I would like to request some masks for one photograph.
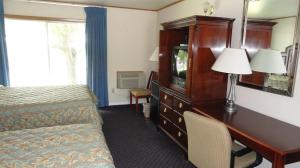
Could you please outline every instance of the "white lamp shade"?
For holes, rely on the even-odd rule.
[[[212,70],[225,73],[238,74],[252,74],[251,68],[248,60],[247,55],[244,49],[237,49],[229,48],[225,48],[221,54],[217,59],[212,67]]]
[[[260,49],[256,55],[252,59],[250,64],[253,71],[268,73],[270,73],[281,74],[286,73],[286,68],[281,54],[279,51],[268,49]]]
[[[157,46],[149,59],[149,61],[157,61],[155,62],[159,61],[158,54],[159,56],[159,49]]]

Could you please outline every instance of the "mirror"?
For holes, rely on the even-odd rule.
[[[238,85],[259,89],[265,91],[283,95],[292,96],[298,54],[298,46],[299,34],[297,28],[299,9],[299,0],[245,0],[244,5],[244,21],[243,25],[242,48],[246,49],[253,72],[251,75],[239,75]],[[256,61],[254,61],[256,56]]]

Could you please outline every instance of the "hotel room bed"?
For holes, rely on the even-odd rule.
[[[61,167],[69,167],[92,168],[114,168],[113,160],[105,141],[102,131],[99,132],[97,127],[93,124],[73,124],[70,125],[47,127],[32,129],[27,129],[21,130],[0,132],[0,167],[16,168],[39,167],[54,167],[52,168]]]
[[[93,122],[101,128],[102,120],[98,113],[95,105],[96,101],[96,97],[90,92],[87,86],[83,85],[73,85],[69,86],[36,87],[0,87],[0,131],[26,129],[44,127],[59,125],[75,124],[82,123],[89,123]]]
[[[71,86],[39,87],[0,87],[0,167],[16,168],[37,167],[56,167],[102,168],[114,168],[113,160],[105,140],[102,130],[102,119],[99,115],[96,108],[96,98],[90,91],[87,86],[81,85],[73,85]]]

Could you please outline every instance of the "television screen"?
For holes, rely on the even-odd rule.
[[[186,75],[188,63],[188,53],[187,46],[177,46],[173,48],[172,65],[172,83],[177,85],[180,87],[184,88],[185,86]]]

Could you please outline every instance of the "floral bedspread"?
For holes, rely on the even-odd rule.
[[[31,167],[50,168],[66,167],[81,168],[114,168],[113,160],[107,146],[102,132],[93,124],[72,124],[74,125],[69,125],[49,127],[45,127],[33,129],[27,129],[21,130],[0,132],[0,167],[15,168],[27,168]]]
[[[102,120],[97,112],[96,105],[96,98],[85,85],[72,85],[70,86],[35,87],[0,87],[0,131],[14,130],[44,127],[62,125],[86,123],[94,123],[101,128]]]

